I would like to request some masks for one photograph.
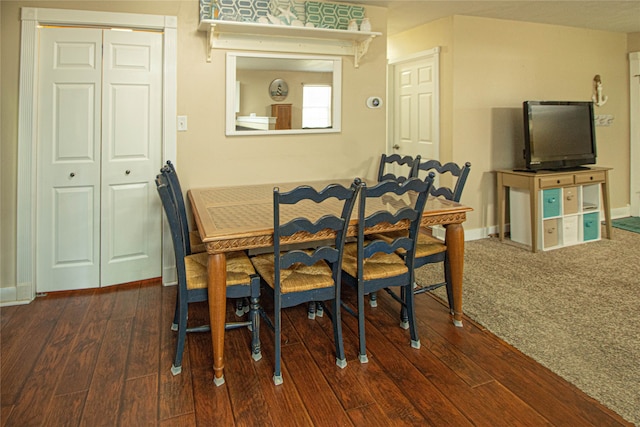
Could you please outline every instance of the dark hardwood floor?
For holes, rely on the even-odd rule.
[[[308,321],[305,306],[285,310],[284,322],[283,370],[284,384],[276,387],[272,384],[273,362],[273,333],[264,325],[261,331],[263,359],[254,363],[249,352],[250,333],[245,328],[226,332],[225,386],[213,386],[211,339],[208,333],[189,334],[182,374],[174,377],[170,372],[175,336],[170,330],[176,287],[164,287],[156,280],[96,290],[57,293],[37,298],[32,304],[1,308],[1,426],[115,426],[172,425],[231,426],[377,425],[488,426],[603,426],[630,425],[608,409],[466,318],[462,329],[454,327],[446,308],[431,295],[419,295],[417,305],[422,349],[411,349],[407,332],[398,327],[396,302],[381,293],[378,308],[368,310],[367,337],[369,364],[360,364],[357,359],[356,320],[343,311],[344,337],[348,366],[340,370],[335,364],[331,324],[327,316]],[[207,304],[200,304],[190,313],[190,322],[207,321]],[[228,317],[235,317],[230,303]]]

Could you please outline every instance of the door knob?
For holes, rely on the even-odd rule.
[[[395,144],[391,147],[395,150],[397,150],[401,147],[397,144]]]

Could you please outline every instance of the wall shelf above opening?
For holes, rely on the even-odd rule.
[[[204,19],[200,21],[198,30],[207,32],[208,40],[207,62],[211,62],[213,49],[242,50],[252,50],[274,52],[288,52],[339,55],[354,56],[354,67],[359,67],[360,60],[366,53],[370,43],[375,37],[383,35],[379,32],[352,31],[333,29],[301,27],[243,22]]]

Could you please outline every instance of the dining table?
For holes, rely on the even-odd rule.
[[[265,250],[273,246],[274,225],[273,216],[273,192],[276,187],[282,192],[291,190],[301,185],[308,185],[319,190],[333,183],[349,187],[354,179],[336,179],[319,181],[275,183],[234,186],[193,188],[188,191],[188,197],[197,229],[208,254],[208,301],[213,352],[214,383],[218,386],[224,384],[224,343],[226,308],[226,260],[225,253],[244,250]],[[464,250],[464,234],[463,223],[466,219],[466,215],[472,208],[443,198],[430,196],[423,213],[420,227],[444,226],[454,301],[453,322],[456,326],[462,326],[462,293]],[[296,216],[319,217],[329,209],[339,213],[340,203],[322,206],[311,203],[297,207],[293,205],[287,214],[291,220]],[[365,230],[365,234],[371,234],[406,229],[408,225],[407,221],[394,224],[387,223]],[[321,233],[316,234],[296,235],[290,243],[303,244],[332,237]],[[367,209],[373,211],[383,209],[386,203],[403,203],[399,200],[380,200],[378,204],[368,202]],[[348,229],[348,236],[357,236],[357,215],[352,215]]]

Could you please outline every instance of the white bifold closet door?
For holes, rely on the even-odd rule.
[[[76,28],[41,28],[40,33],[38,107],[38,153],[36,253],[36,279],[38,292],[98,287],[161,276],[161,208],[153,180],[161,165],[162,129],[162,33]]]

